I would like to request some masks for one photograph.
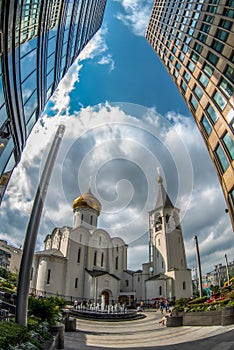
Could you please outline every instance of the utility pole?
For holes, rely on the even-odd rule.
[[[45,199],[50,179],[56,158],[59,148],[65,129],[65,125],[60,125],[58,128],[54,138],[48,155],[46,161],[39,183],[33,205],[24,241],[24,245],[19,273],[19,278],[17,292],[16,318],[16,322],[23,326],[27,325],[27,318],[28,300],[30,281],[30,276],[32,265],[38,230]]]
[[[230,284],[229,274],[228,263],[227,254],[225,254],[226,268],[226,272],[228,284],[229,287]]]
[[[199,251],[198,240],[197,236],[194,237],[195,241],[196,250],[197,260],[198,273],[199,285],[199,294],[201,298],[202,296],[202,277],[201,268],[200,255]]]

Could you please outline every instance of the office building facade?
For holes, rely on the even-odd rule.
[[[147,40],[162,62],[178,88],[194,118],[208,149],[211,158],[215,166],[225,197],[232,224],[234,229],[234,140],[233,136],[234,128],[234,46],[234,0],[155,0],[146,33]]]
[[[18,0],[7,1],[1,0],[0,6],[0,109],[0,202],[14,167],[19,161],[27,139],[33,127],[42,113],[47,102],[56,89],[59,83],[84,47],[101,26],[105,8],[106,0],[50,0],[46,1]]]

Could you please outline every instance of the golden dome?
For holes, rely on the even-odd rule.
[[[89,189],[88,192],[86,192],[78,197],[73,201],[73,210],[79,208],[90,208],[95,210],[99,212],[97,213],[100,214],[101,208],[102,210],[101,204],[93,195]]]

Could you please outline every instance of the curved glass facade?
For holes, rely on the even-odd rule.
[[[101,26],[105,8],[106,0],[13,0],[1,0],[0,5],[0,12],[1,16],[0,25],[0,133],[0,203],[14,166],[18,163],[27,139],[34,125],[43,111],[46,103],[56,89],[60,81],[81,51]]]
[[[193,116],[207,146],[209,153],[214,164],[223,190],[231,220],[234,229],[234,139],[233,135],[234,131],[234,46],[234,0],[155,0],[145,37],[159,57],[182,94]]]

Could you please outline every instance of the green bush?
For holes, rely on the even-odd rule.
[[[9,349],[9,344],[13,345],[13,346],[18,344],[18,343],[26,341],[27,337],[27,327],[23,327],[16,323],[12,322],[1,322],[0,325],[0,349]]]
[[[200,304],[205,302],[206,300],[207,302],[207,297],[205,296],[201,297],[199,297],[189,301],[188,304]]]
[[[58,323],[56,322],[61,322],[62,318],[61,312],[61,308],[65,306],[66,305],[66,301],[58,297],[51,297],[43,299],[44,298],[38,298],[30,297],[29,299],[28,306],[29,310],[28,313],[30,316],[34,316],[39,318],[43,321],[47,321],[50,325]]]

